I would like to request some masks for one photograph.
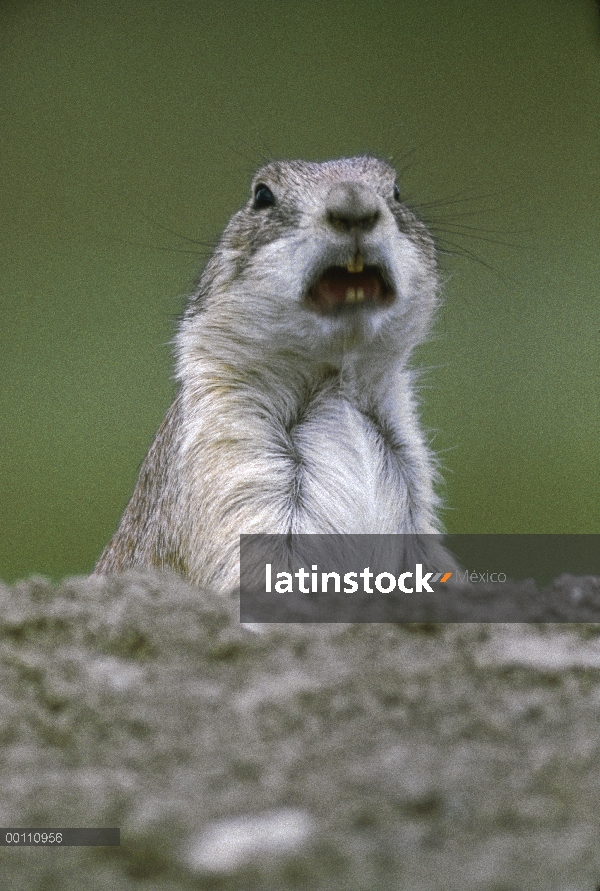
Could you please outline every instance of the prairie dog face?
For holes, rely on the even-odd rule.
[[[202,331],[215,347],[229,353],[227,337],[239,358],[241,346],[247,345],[249,358],[256,358],[258,346],[263,357],[283,353],[299,353],[334,362],[343,354],[379,351],[403,355],[424,338],[437,300],[438,285],[433,241],[426,228],[401,201],[394,169],[385,162],[368,156],[317,163],[298,161],[269,163],[256,172],[247,204],[232,217],[188,307],[181,331],[184,342],[188,322],[198,338]]]

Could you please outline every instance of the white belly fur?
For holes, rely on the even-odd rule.
[[[396,459],[386,452],[373,424],[344,398],[330,398],[314,412],[308,420],[297,429],[294,438],[301,458],[300,477],[300,493],[294,514],[293,531],[297,533],[352,533],[357,534],[399,532],[400,517],[406,512],[406,491]]]
[[[337,384],[326,387],[307,405],[296,423],[283,423],[281,412],[261,401],[249,402],[242,392],[218,390],[211,394],[221,402],[219,414],[210,410],[211,395],[205,391],[201,399],[197,388],[188,403],[187,436],[182,450],[182,472],[187,481],[182,490],[189,492],[189,574],[195,581],[230,590],[237,578],[240,533],[301,534],[429,533],[438,531],[434,510],[436,501],[431,482],[434,473],[417,425],[412,403],[409,398],[392,399],[393,409],[384,414],[402,448],[393,449],[376,425]],[[291,393],[283,401],[290,405]]]

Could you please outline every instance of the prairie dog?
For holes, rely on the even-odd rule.
[[[439,533],[434,461],[418,422],[414,390],[414,373],[406,365],[414,346],[425,339],[438,301],[439,284],[433,240],[423,223],[401,202],[394,168],[374,157],[354,157],[320,163],[297,161],[268,163],[255,174],[248,202],[231,218],[187,305],[176,336],[176,365],[179,390],[142,465],[138,482],[118,528],[95,567],[98,574],[140,565],[171,566],[199,585],[230,592],[239,584],[239,534],[244,533]]]

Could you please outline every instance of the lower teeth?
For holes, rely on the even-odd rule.
[[[363,288],[354,289],[356,288],[349,287],[346,291],[345,302],[349,303],[360,302],[364,301],[365,297],[364,290]]]

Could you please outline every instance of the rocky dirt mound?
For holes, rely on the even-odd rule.
[[[0,591],[0,822],[3,827],[120,827],[121,847],[0,848],[1,886],[12,891],[243,889],[346,891],[595,891],[600,879],[600,625],[313,625],[239,626],[237,605],[202,593],[171,574],[137,572],[105,579],[71,579],[57,586],[36,578]],[[597,598],[600,580],[561,578],[554,590]]]

